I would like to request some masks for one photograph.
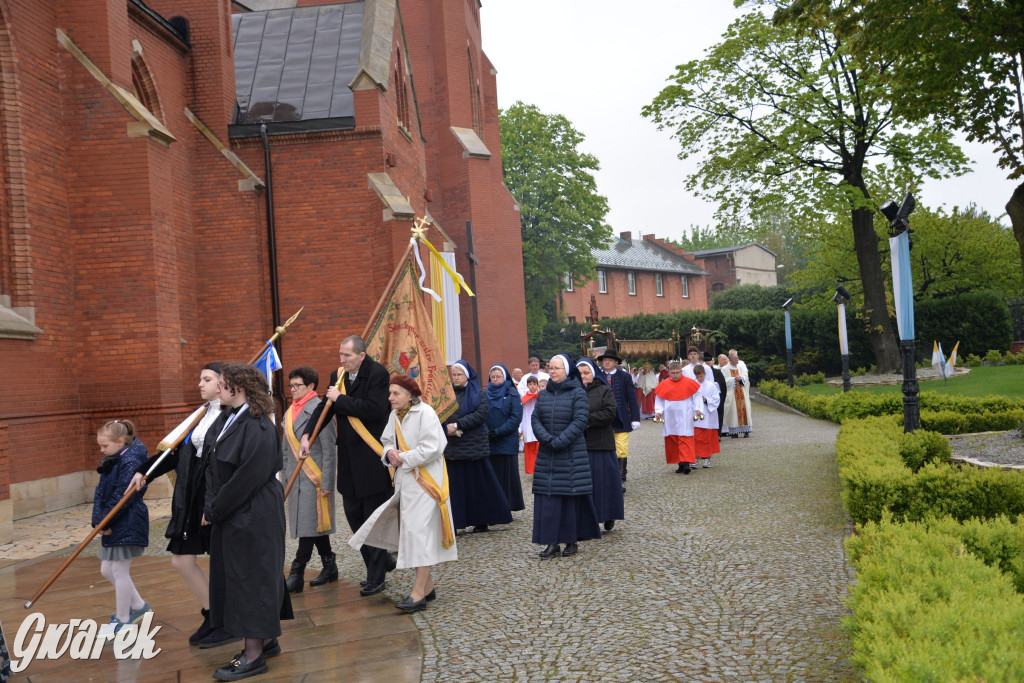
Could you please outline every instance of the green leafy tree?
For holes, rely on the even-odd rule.
[[[999,156],[998,165],[1007,171],[1007,179],[1020,181],[1005,207],[1016,239],[1020,267],[1024,269],[1024,3],[1019,0],[832,0],[796,0],[780,5],[774,20],[780,24],[809,26],[817,24],[823,14],[827,15],[858,58],[870,61],[884,60],[888,66],[886,72],[891,88],[890,98],[899,114],[912,120],[937,121],[963,131],[968,140],[990,145]]]
[[[597,158],[578,150],[585,138],[564,116],[545,114],[533,105],[517,102],[500,114],[504,182],[520,206],[528,332],[531,343],[541,339],[545,322],[553,318],[555,300],[564,285],[564,275],[571,273],[575,284],[581,285],[595,276],[596,261],[591,250],[604,247],[611,241],[612,229],[604,221],[608,211],[607,199],[598,193],[593,172],[600,170]]]
[[[668,128],[683,147],[680,156],[701,155],[700,168],[688,178],[687,188],[718,203],[721,223],[768,211],[782,211],[806,224],[818,220],[839,206],[849,218],[864,295],[863,315],[879,370],[892,371],[900,367],[899,352],[886,304],[884,279],[873,221],[875,204],[868,190],[872,162],[882,159],[929,176],[963,172],[966,159],[939,125],[912,127],[890,107],[885,63],[859,63],[850,57],[843,42],[830,28],[822,12],[816,25],[774,25],[767,14],[777,3],[761,0],[749,3],[752,10],[731,24],[721,42],[709,49],[703,58],[679,66],[670,83],[642,112],[663,128]]]
[[[950,213],[919,206],[911,216],[912,240],[911,258],[915,299],[935,299],[984,290],[997,290],[1007,297],[1016,296],[1024,285],[1017,261],[1016,244],[1011,230],[972,206],[962,210],[955,207]],[[811,257],[807,268],[796,273],[794,278],[800,287],[818,293],[812,300],[823,303],[830,297],[837,283],[842,283],[856,296],[862,296],[851,235],[837,220],[823,222],[814,242],[809,245]],[[877,217],[875,227],[880,237],[885,235],[887,224],[883,217]],[[887,262],[890,256],[886,252],[882,259]],[[891,302],[891,287],[886,292]]]

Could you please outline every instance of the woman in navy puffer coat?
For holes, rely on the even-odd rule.
[[[589,401],[578,380],[567,375],[566,368],[570,373],[578,374],[566,355],[560,354],[553,357],[549,363],[550,380],[545,391],[540,392],[531,421],[539,446],[533,482],[534,504],[533,542],[547,546],[540,554],[541,559],[576,554],[578,541],[599,538],[601,534],[592,498],[592,478],[584,434],[589,418]],[[559,546],[566,543],[564,551]]]

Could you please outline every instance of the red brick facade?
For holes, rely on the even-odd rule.
[[[600,276],[582,286],[576,286],[573,291],[562,291],[559,309],[572,322],[590,322],[590,296],[594,295],[600,319],[616,318],[642,314],[669,313],[684,310],[706,310],[708,302],[708,289],[705,283],[706,276],[702,274],[683,274],[671,270],[659,271],[623,268],[602,263],[599,257],[598,271],[604,271],[605,291],[600,289]],[[685,259],[700,268],[703,264],[681,250],[652,235],[644,235],[642,239]],[[632,272],[634,282],[634,294],[630,294],[629,277]],[[662,295],[658,294],[657,279],[660,274]],[[622,233],[623,239],[630,241],[630,233]],[[685,297],[682,277],[686,278]]]
[[[0,52],[4,194],[0,200],[0,305],[32,321],[42,331],[33,338],[0,338],[0,503],[9,498],[11,485],[93,469],[97,459],[94,432],[104,421],[122,416],[135,420],[150,448],[197,403],[197,371],[209,360],[247,361],[273,330],[265,193],[239,190],[243,175],[185,117],[186,106],[261,179],[268,179],[260,138],[229,139],[235,92],[230,0],[9,0],[0,0]],[[310,363],[324,375],[337,366],[337,344],[346,334],[361,332],[409,238],[411,222],[385,219],[383,202],[370,187],[367,174],[387,172],[420,217],[429,211],[455,243],[458,270],[469,278],[466,220],[473,224],[481,349],[484,362],[519,362],[527,355],[519,218],[502,182],[494,72],[481,50],[477,3],[464,0],[420,0],[403,3],[395,21],[390,76],[387,86],[355,91],[355,130],[277,135],[270,138],[280,313],[283,320],[304,305],[303,314],[282,342],[285,368]],[[54,36],[60,28],[113,84],[137,96],[177,140],[170,143],[126,134],[135,119]],[[492,157],[466,158],[450,127],[477,128]],[[472,304],[462,296],[463,355],[475,364]],[[183,42],[164,19],[186,18],[190,42]],[[428,237],[439,249],[445,239],[433,229]],[[470,60],[479,97],[470,92]],[[407,50],[412,74],[403,73]]]

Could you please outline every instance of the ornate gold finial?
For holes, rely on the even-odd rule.
[[[419,241],[424,239],[431,223],[431,221],[425,216],[415,219],[412,229],[413,238]]]

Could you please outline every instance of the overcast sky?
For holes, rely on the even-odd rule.
[[[608,221],[616,232],[627,231],[677,239],[693,224],[713,225],[714,206],[684,191],[684,177],[696,168],[695,162],[678,160],[679,144],[639,113],[660,91],[678,64],[701,57],[704,49],[719,41],[728,24],[739,15],[730,0],[649,0],[628,2],[605,0],[483,0],[481,15],[484,50],[496,68],[499,106],[504,109],[518,100],[538,106],[544,113],[565,115],[587,139],[581,148],[597,157],[602,168],[597,175],[598,191],[609,199]],[[918,201],[930,207],[964,206],[973,202],[994,216],[1001,216],[1015,186],[996,165],[996,157],[984,146],[964,146],[965,152],[975,161],[974,172],[961,178],[927,183]]]

